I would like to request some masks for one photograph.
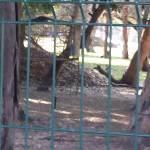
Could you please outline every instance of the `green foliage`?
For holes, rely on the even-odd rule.
[[[40,4],[36,3],[31,3],[29,6],[30,9],[32,14],[40,14],[44,12],[47,14],[51,12],[51,5],[48,3],[45,4],[39,3]]]
[[[58,9],[59,5],[55,5],[55,6],[49,3],[29,3],[26,7],[23,2],[23,17],[27,17],[27,11],[28,11],[31,17],[35,17],[36,16],[48,14],[48,15],[52,14],[52,8],[54,7],[57,12],[57,7]]]

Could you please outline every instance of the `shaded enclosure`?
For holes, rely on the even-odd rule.
[[[140,72],[146,64],[146,71],[149,72],[150,31],[149,20],[148,14],[149,10],[150,2],[140,1],[131,2],[121,1],[61,1],[38,1],[20,2],[16,0],[15,2],[0,2],[0,101],[0,128],[1,132],[0,137],[0,146],[2,150],[29,150],[27,149],[36,150],[40,149],[45,150],[49,149],[64,150],[74,150],[78,149],[93,150],[101,150],[105,149],[120,150],[138,150],[150,149],[149,102],[150,99],[149,94],[150,89],[149,84],[150,77],[148,72],[145,84],[140,85]],[[128,61],[116,58],[121,50],[116,46],[120,45],[123,47],[124,58],[128,59],[129,49],[129,29],[134,30],[138,49],[131,52],[135,53],[127,65],[123,64]],[[125,66],[120,79],[114,77],[114,63],[117,66]],[[114,42],[118,37],[120,30],[122,37],[118,45]],[[95,48],[100,50],[98,52],[92,53],[92,41]],[[135,13],[134,17],[130,16],[129,5]],[[101,34],[103,29],[106,34]],[[116,36],[112,35],[116,30]],[[96,34],[100,34],[98,39]],[[115,57],[111,56],[115,54]],[[116,37],[116,39],[111,38]]]

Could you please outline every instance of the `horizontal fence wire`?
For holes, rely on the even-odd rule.
[[[24,19],[16,21],[12,20],[4,20],[0,18],[0,23],[1,31],[3,31],[6,24],[14,24],[18,25],[23,24],[27,26],[28,30],[28,44],[26,64],[26,81],[25,100],[26,98],[25,108],[26,116],[24,125],[11,124],[5,125],[0,123],[0,129],[5,128],[15,128],[24,130],[25,141],[25,145],[24,149],[28,150],[29,143],[28,140],[30,131],[44,131],[48,132],[51,137],[50,150],[55,150],[55,136],[57,132],[70,133],[77,133],[79,136],[79,148],[80,150],[84,149],[84,135],[96,135],[101,136],[105,138],[105,149],[110,150],[111,148],[111,138],[114,137],[126,136],[135,138],[134,146],[134,150],[138,150],[138,138],[141,137],[150,138],[150,134],[145,134],[138,131],[139,127],[139,123],[138,118],[140,111],[140,99],[138,94],[139,86],[139,76],[140,66],[138,65],[138,67],[136,75],[137,82],[136,83],[136,101],[137,107],[135,113],[135,123],[136,127],[134,131],[130,132],[125,131],[119,132],[115,132],[111,131],[111,127],[112,97],[112,90],[111,79],[112,69],[111,58],[112,58],[111,54],[112,32],[112,27],[133,27],[137,28],[138,36],[138,53],[137,62],[140,63],[140,41],[141,33],[142,29],[146,27],[150,27],[150,24],[144,24],[141,19],[139,7],[143,5],[150,5],[150,2],[146,1],[143,2],[139,0],[125,2],[117,1],[104,1],[97,0],[93,1],[83,0],[73,0],[75,1],[60,0],[62,1],[56,0],[0,0],[0,2],[14,2],[19,3],[21,2],[25,4],[26,15],[28,19]],[[81,57],[82,57],[80,69],[81,82],[80,85],[81,90],[80,93],[80,119],[79,128],[57,128],[56,121],[55,100],[57,92],[56,85],[56,48],[57,44],[56,42],[57,34],[56,27],[63,25],[69,26],[74,25],[80,25],[82,28],[82,42]],[[107,110],[106,117],[106,121],[104,131],[93,129],[87,129],[89,130],[84,129],[84,123],[83,121],[84,115],[83,111],[84,107],[84,72],[85,66],[84,62],[85,52],[84,54],[85,48],[85,30],[87,26],[108,26],[110,31],[109,34],[109,65],[108,74],[109,72],[108,83],[109,83],[108,88],[106,102],[107,102],[106,106]],[[31,51],[31,37],[32,33],[30,28],[35,25],[41,25],[39,24],[49,25],[53,25],[54,31],[53,30],[54,35],[53,40],[54,38],[53,64],[52,81],[52,93],[50,93],[51,97],[51,102],[52,102],[49,114],[51,117],[49,121],[49,126],[45,127],[46,126],[35,126],[29,124],[29,117],[28,115],[29,111],[30,83],[30,79]],[[136,10],[137,18],[137,23],[133,24],[123,24],[113,23],[111,14],[112,10],[112,5],[131,5],[135,6]],[[109,23],[89,23],[86,19],[82,6],[86,4],[99,4],[103,6],[107,6],[107,9],[109,17]],[[56,4],[75,4],[79,5],[80,12],[81,16],[81,21],[71,21],[59,20],[56,15],[55,10],[52,6]],[[53,18],[51,18],[47,21],[37,21],[39,22],[32,21],[31,13],[28,6],[30,3],[51,4],[51,9],[50,10],[53,15]],[[0,72],[0,115],[2,110],[3,100],[3,72],[4,38],[4,32],[1,32],[1,43]]]
[[[111,0],[67,0],[69,1],[65,0],[0,0],[0,2],[18,2],[33,3],[41,3],[45,4],[43,3],[58,4],[100,4],[104,5],[108,4],[113,5],[113,4],[128,5],[137,5],[135,4],[142,5],[149,5],[149,1],[143,0],[135,0],[127,1],[115,0],[117,1],[113,0],[115,1]]]

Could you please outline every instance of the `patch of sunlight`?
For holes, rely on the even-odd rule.
[[[51,104],[51,102],[39,99],[30,99],[29,97],[28,101],[30,102],[40,104],[38,103],[45,104]],[[26,101],[26,99],[23,100]]]
[[[36,114],[44,115],[45,116],[49,116],[48,110],[47,112],[44,112],[36,110],[31,110],[33,111],[29,111],[33,114],[35,113]]]
[[[102,123],[106,121],[106,119],[105,118],[95,117],[84,117],[84,120],[89,121],[95,123]],[[129,124],[129,122],[125,120],[119,119],[113,119],[110,121],[117,123],[127,125]]]
[[[85,113],[98,114],[104,114],[105,112],[106,111],[96,110],[83,110],[84,114]]]
[[[97,117],[84,117],[84,120],[97,123],[104,122],[105,120],[105,119]]]
[[[27,47],[28,47],[28,41],[26,40],[24,40],[24,46]]]
[[[109,60],[106,58],[91,57],[89,56],[90,57],[85,56],[84,59],[85,63],[103,64],[108,65],[109,64]],[[112,59],[111,64],[115,66],[128,66],[130,62],[130,60],[128,60],[116,58],[117,59]],[[82,58],[80,55],[79,60],[81,62],[82,62]]]
[[[72,114],[72,113],[67,111],[61,110],[56,110],[57,113],[68,115]]]
[[[128,125],[129,123],[129,122],[125,120],[122,120],[118,119],[120,120],[116,119],[112,119],[112,123],[113,122],[121,124]]]
[[[119,91],[119,93],[126,96],[127,95],[136,95],[134,94],[136,93],[127,91],[123,90],[125,91],[121,90],[123,91]]]
[[[121,117],[124,118],[128,116],[125,115],[116,113],[112,113],[113,116]]]

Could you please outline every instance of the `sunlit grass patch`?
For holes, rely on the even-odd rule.
[[[114,78],[119,80],[119,78],[120,80],[128,67],[130,63],[130,60],[120,59],[116,58],[112,58],[111,67],[111,71],[112,75]],[[104,70],[109,71],[109,60],[105,58],[93,57],[85,57],[85,67],[93,68],[97,66],[98,65],[100,65]],[[139,78],[140,82],[144,82],[144,81],[146,77],[146,72],[140,71]],[[81,61],[80,62],[81,64]]]

